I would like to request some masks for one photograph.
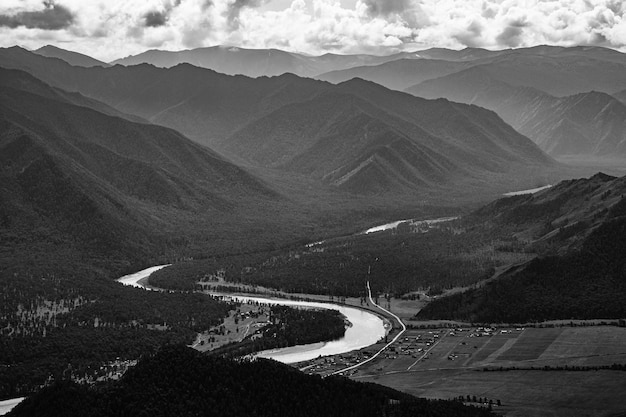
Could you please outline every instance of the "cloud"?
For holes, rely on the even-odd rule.
[[[0,46],[23,45],[32,49],[53,42],[107,61],[154,47],[176,50],[221,44],[253,48],[277,48],[313,54],[334,53],[390,53],[434,47],[460,48],[475,47],[497,49],[545,44],[568,46],[575,45],[601,45],[626,50],[626,2],[618,0],[455,0],[134,0],[53,0],[42,4],[41,0],[0,0]],[[275,6],[279,3],[285,5],[282,9]]]
[[[453,36],[457,41],[466,46],[471,47],[478,47],[483,44],[483,40],[482,36],[485,29],[485,25],[483,24],[481,20],[477,19],[472,21],[466,26],[465,30],[461,30],[454,34]]]
[[[524,28],[529,26],[528,22],[524,19],[516,19],[516,20],[509,22],[499,35],[495,39],[498,44],[501,45],[511,47],[517,47],[521,45],[523,41],[523,34]]]
[[[0,26],[12,28],[16,28],[22,26],[31,29],[58,30],[67,28],[73,23],[75,18],[71,11],[64,7],[56,4],[51,1],[45,1],[43,10],[31,11],[25,11],[19,12],[13,15],[4,14],[0,14]]]
[[[147,13],[143,16],[144,20],[145,27],[155,27],[164,26],[167,22],[168,18],[168,14],[164,12],[152,11]]]
[[[227,8],[225,14],[228,23],[231,28],[239,28],[239,17],[242,9],[247,8],[253,8],[260,7],[267,0],[235,0],[228,3]]]
[[[430,23],[428,16],[425,14],[417,0],[360,0],[365,7],[368,16],[375,18],[395,19],[399,19],[405,23],[410,27],[414,28],[424,26]]]
[[[372,16],[388,16],[392,14],[400,14],[405,12],[413,7],[413,0],[364,0],[363,2],[367,8],[368,12]]]

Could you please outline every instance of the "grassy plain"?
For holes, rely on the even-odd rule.
[[[352,377],[360,381],[378,383],[416,395],[429,398],[449,398],[467,395],[502,401],[502,407],[496,407],[497,412],[510,416],[607,416],[626,412],[623,396],[626,391],[626,372],[613,370],[541,370],[545,366],[591,367],[626,363],[626,328],[611,326],[534,328],[515,328],[497,329],[487,336],[485,330],[471,329],[408,330],[394,348],[376,360],[363,366]],[[501,368],[519,368],[506,371],[482,371]]]

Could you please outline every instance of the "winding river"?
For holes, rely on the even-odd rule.
[[[504,193],[503,195],[508,197],[512,196],[516,196],[530,194],[534,194],[541,191],[548,189],[552,187],[552,185],[545,185],[547,186],[538,187],[536,188],[523,190]]]
[[[361,309],[332,303],[301,301],[290,300],[286,299],[251,296],[216,294],[211,295],[221,296],[239,302],[255,302],[272,305],[282,305],[296,307],[332,309],[339,311],[350,322],[351,326],[347,328],[344,336],[337,340],[270,350],[258,353],[256,357],[270,358],[285,363],[293,363],[313,359],[318,357],[344,353],[363,348],[371,345],[377,342],[387,334],[387,329],[383,320],[379,316]],[[169,265],[159,265],[119,278],[117,281],[123,284],[141,288],[146,288],[143,280],[148,277],[154,272]]]

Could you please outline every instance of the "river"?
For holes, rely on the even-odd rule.
[[[20,398],[16,398],[0,401],[0,416],[8,413],[18,404],[26,398],[24,397],[18,397]]]
[[[440,223],[447,222],[458,219],[458,217],[446,217],[428,220],[408,219],[396,221],[377,226],[370,228],[360,234],[368,234],[388,230],[397,228],[400,224],[404,223],[408,223],[412,226],[422,230],[426,231],[436,224]]]
[[[276,298],[269,298],[253,296],[213,294],[219,296],[224,296],[239,302],[256,302],[274,305],[282,305],[295,307],[320,308],[337,310],[350,322],[351,326],[347,328],[344,337],[334,341],[295,346],[261,352],[256,355],[257,357],[270,358],[285,363],[294,363],[319,357],[344,353],[370,346],[386,336],[387,330],[383,321],[379,316],[361,309],[332,303],[300,301]],[[142,280],[157,270],[163,268],[168,265],[161,265],[145,269],[136,273],[119,278],[117,281],[125,285],[130,285],[136,287],[145,288]]]
[[[505,193],[503,195],[508,197],[521,195],[532,194],[548,189],[552,187],[552,185],[548,185],[544,186],[531,189],[516,191]]]

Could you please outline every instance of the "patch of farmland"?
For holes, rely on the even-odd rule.
[[[502,401],[503,407],[496,407],[495,411],[509,417],[542,417],[546,416],[563,417],[604,417],[626,412],[626,404],[623,400],[623,395],[626,390],[626,372],[618,371],[587,371],[583,372],[561,371],[528,371],[484,372],[473,370],[422,370],[417,371],[357,378],[360,382],[376,382],[417,396],[429,398],[453,398],[462,395],[474,395]]]
[[[497,361],[523,361],[536,359],[540,357],[548,348],[561,334],[565,328],[527,328],[517,339],[511,348],[499,355]]]
[[[609,365],[613,363],[623,363],[626,356],[626,328],[610,326],[603,327],[584,327],[564,328],[562,333],[552,343],[539,358],[543,361],[550,361],[555,363],[582,366]]]
[[[474,364],[478,362],[482,362],[488,359],[492,355],[501,350],[505,351],[509,349],[515,343],[520,333],[507,333],[505,334],[497,334],[491,337],[487,343],[477,352],[468,364]]]

